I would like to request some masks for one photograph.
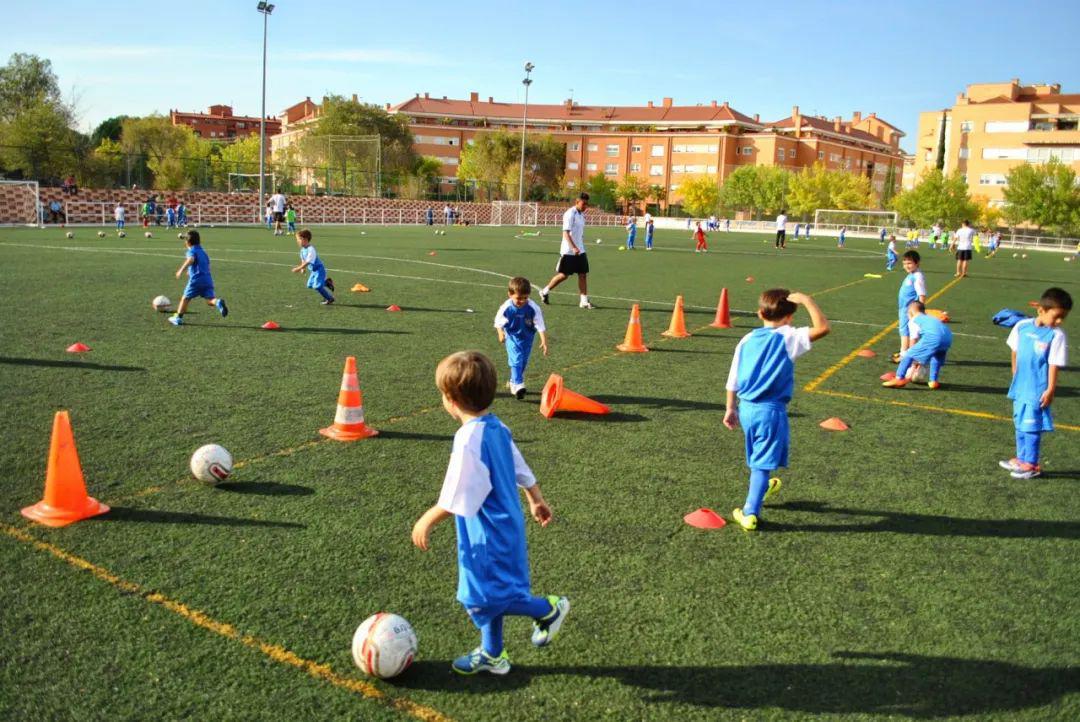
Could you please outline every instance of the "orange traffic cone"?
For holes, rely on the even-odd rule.
[[[558,411],[587,413],[594,414],[607,414],[611,412],[608,406],[565,388],[563,378],[557,374],[551,374],[542,391],[540,411],[543,416],[550,419]]]
[[[362,395],[359,384],[355,357],[349,356],[346,360],[334,423],[329,427],[319,430],[320,434],[339,441],[354,441],[378,435],[378,431],[368,426],[364,422]]]
[[[638,303],[632,306],[631,314],[625,337],[624,342],[616,347],[620,351],[636,353],[640,353],[650,351],[643,343],[640,316],[640,311]]]
[[[663,336],[673,338],[684,338],[692,336],[686,329],[684,313],[684,305],[683,296],[679,295],[676,300],[671,321],[668,330],[662,333]]]
[[[819,424],[821,428],[831,431],[845,431],[849,430],[849,426],[847,424],[837,417],[832,417],[823,421]]]
[[[61,527],[94,516],[109,512],[109,507],[88,496],[84,478],[76,448],[68,411],[58,411],[55,415],[48,460],[44,497],[38,504],[21,509],[21,513],[27,518],[50,527]]]
[[[724,329],[733,327],[730,320],[730,313],[728,297],[728,292],[726,288],[722,288],[714,321],[710,325],[711,327]]]

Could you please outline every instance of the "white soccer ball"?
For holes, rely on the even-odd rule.
[[[1018,258],[1019,256],[1019,254],[1017,253],[1013,253],[1012,256],[1014,258]]]
[[[69,231],[65,234],[67,239],[73,239],[74,237],[74,233]]]
[[[208,444],[197,449],[191,458],[190,467],[193,476],[200,481],[210,484],[216,484],[227,479],[231,474],[233,463],[231,454],[222,446],[215,444]]]
[[[158,295],[152,301],[152,308],[157,311],[162,312],[167,312],[171,310],[172,304],[171,300],[167,297],[163,295]]]
[[[919,384],[924,384],[928,383],[929,377],[929,371],[926,365],[913,366],[908,369],[907,375],[906,375],[909,381]]]
[[[177,238],[182,240],[186,238],[186,234],[182,232],[177,234]]]
[[[356,664],[365,674],[382,679],[392,678],[402,673],[414,661],[418,646],[416,634],[408,621],[398,615],[380,612],[367,618],[357,629],[352,640],[352,655]]]
[[[596,244],[600,244],[602,243],[602,239],[597,238],[595,242]]]
[[[366,231],[362,231],[361,230],[360,235],[366,235]]]
[[[104,238],[106,235],[107,234],[103,231],[99,231],[96,235],[100,238]]]
[[[122,230],[117,232],[118,237],[122,238],[126,237],[126,233]]]
[[[1021,255],[1022,260],[1023,259],[1025,259],[1029,256],[1025,253]]]
[[[152,233],[150,231],[146,231],[144,234],[144,237],[149,239],[153,237]]]

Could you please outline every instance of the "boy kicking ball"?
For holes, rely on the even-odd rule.
[[[216,308],[222,317],[226,317],[229,312],[224,300],[215,296],[213,280],[210,271],[210,259],[202,247],[199,233],[193,229],[186,233],[185,244],[187,248],[185,260],[175,274],[178,280],[186,269],[190,276],[175,314],[168,319],[173,326],[183,325],[183,317],[192,298],[201,297],[207,299],[207,304]]]
[[[301,273],[306,269],[309,273],[307,287],[316,290],[323,298],[322,305],[332,305],[336,300],[331,293],[334,289],[334,283],[326,274],[326,269],[318,255],[315,248],[311,243],[312,234],[307,228],[296,233],[296,238],[300,251],[301,264],[291,269],[293,273]]]
[[[498,335],[499,342],[505,345],[510,369],[509,389],[518,400],[523,400],[525,396],[524,372],[529,360],[535,336],[539,334],[542,352],[546,356],[548,352],[545,323],[540,307],[530,299],[531,285],[527,278],[515,277],[510,280],[508,287],[508,299],[499,307],[494,320],[494,326]]]
[[[462,425],[454,437],[453,450],[438,501],[415,523],[411,534],[414,545],[426,552],[432,528],[453,516],[457,530],[459,575],[457,597],[481,633],[481,646],[453,661],[452,670],[468,676],[482,671],[501,676],[510,672],[510,663],[503,644],[503,618],[507,615],[531,617],[534,621],[531,644],[543,648],[555,639],[571,608],[567,597],[538,597],[531,595],[524,522],[517,490],[519,486],[528,498],[531,515],[543,528],[553,517],[533,474],[514,443],[507,427],[488,410],[496,395],[496,370],[491,360],[477,351],[464,351],[445,357],[436,368],[436,381],[445,411]]]
[[[941,320],[925,313],[925,305],[917,300],[910,303],[907,310],[909,338],[914,342],[902,355],[894,378],[884,382],[883,387],[900,388],[910,383],[907,374],[913,364],[928,365],[928,387],[933,391],[940,387],[939,376],[952,342],[952,332]]]
[[[794,390],[794,361],[811,349],[812,344],[829,333],[830,327],[821,309],[810,296],[781,289],[770,289],[761,294],[757,315],[764,325],[742,338],[736,347],[727,382],[726,410],[723,425],[733,431],[740,423],[744,429],[747,464],[750,470],[749,489],[744,505],[732,511],[733,518],[745,531],[756,530],[763,500],[780,489],[780,479],[770,479],[771,471],[788,465],[789,433],[787,406]],[[812,327],[795,328],[790,325],[799,304],[809,312]]]

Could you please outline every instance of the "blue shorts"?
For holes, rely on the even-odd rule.
[[[325,267],[320,265],[320,266],[310,268],[309,276],[307,282],[307,288],[316,289],[325,286],[326,276],[326,271]]]
[[[943,363],[945,355],[951,347],[951,345],[932,344],[924,343],[922,338],[921,338],[905,352],[905,355],[912,358],[921,364],[927,364],[931,358],[940,353]]]
[[[1045,408],[1040,407],[1039,403],[1031,403],[1014,400],[1013,405],[1013,419],[1016,430],[1021,432],[1030,433],[1052,432],[1054,430],[1052,414],[1049,407]]]
[[[771,471],[788,465],[788,455],[790,438],[787,412],[785,407],[773,404],[757,404],[750,402],[741,402],[738,410],[740,423],[744,429],[747,466],[751,469]]]
[[[901,337],[905,338],[909,337],[910,334],[908,326],[909,320],[906,306],[899,309],[898,319],[899,317],[899,333]]]
[[[215,298],[215,294],[213,282],[211,279],[197,281],[189,279],[183,293],[183,299],[189,299],[199,297],[210,299]]]
[[[459,601],[464,607],[470,619],[479,630],[497,618],[504,615],[507,609],[516,602],[521,602],[529,600],[531,596],[527,594],[518,599],[513,599],[500,602],[491,602],[486,606],[481,607],[471,606],[463,602]]]

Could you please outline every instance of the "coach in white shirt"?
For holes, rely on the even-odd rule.
[[[961,227],[956,231],[954,239],[956,250],[956,271],[954,275],[957,277],[966,277],[968,265],[972,257],[974,230],[971,226],[969,221],[964,220]]]
[[[566,211],[563,218],[560,258],[556,268],[556,274],[540,292],[542,301],[546,304],[550,303],[548,294],[571,275],[577,274],[581,308],[591,309],[593,307],[589,301],[587,287],[587,277],[589,266],[584,243],[585,214],[590,196],[586,193],[581,193],[573,206]]]
[[[287,201],[285,195],[278,189],[269,199],[268,204],[271,208],[274,227],[274,235],[284,235],[282,224],[284,220],[285,208]]]
[[[784,211],[781,211],[776,220],[776,237],[775,244],[776,248],[786,248],[786,229],[787,217]]]

